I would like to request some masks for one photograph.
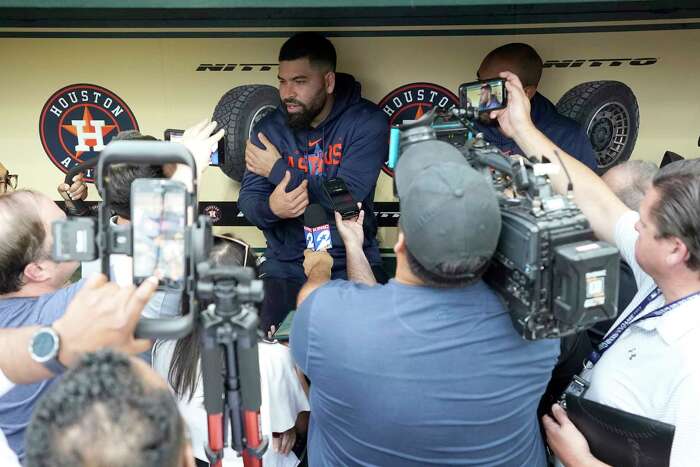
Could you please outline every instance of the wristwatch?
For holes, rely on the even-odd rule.
[[[60,338],[53,328],[49,327],[42,327],[33,335],[29,345],[29,352],[32,359],[41,364],[55,375],[63,373],[66,368],[58,359],[60,344]]]

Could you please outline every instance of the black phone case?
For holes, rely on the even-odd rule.
[[[566,398],[567,415],[587,440],[593,455],[599,460],[616,467],[668,467],[675,430],[673,425],[630,413],[579,397],[567,393]]]
[[[339,180],[343,185],[343,191],[349,194],[349,191],[346,186],[342,179],[332,179],[323,184],[323,190],[326,196],[329,200],[334,210],[340,213],[343,219],[349,219],[355,217],[359,215],[359,210],[356,203],[353,199],[352,203],[345,205],[337,205],[335,199],[329,191],[325,183],[339,183]]]

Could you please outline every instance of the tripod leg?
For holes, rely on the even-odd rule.
[[[224,388],[223,371],[224,371],[222,350],[220,346],[216,344],[213,338],[203,335],[204,343],[201,354],[201,366],[204,395],[204,403],[207,415],[209,442],[206,452],[212,467],[221,467],[223,454],[224,440],[224,405],[223,392]]]

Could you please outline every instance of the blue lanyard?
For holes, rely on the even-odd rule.
[[[659,317],[685,303],[695,297],[700,295],[700,291],[691,294],[661,307],[638,319],[635,319],[643,310],[661,294],[661,290],[657,287],[647,295],[647,296],[614,330],[609,333],[607,337],[600,343],[597,350],[591,352],[585,364],[586,369],[590,369],[602,356],[619,338],[626,329],[634,323],[642,321],[651,318]]]

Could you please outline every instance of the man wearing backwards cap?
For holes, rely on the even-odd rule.
[[[413,466],[436,465],[547,465],[535,411],[558,355],[559,341],[523,341],[513,328],[507,310],[480,278],[496,248],[501,225],[498,201],[488,181],[468,165],[459,152],[447,143],[433,140],[410,145],[398,162],[395,179],[401,207],[400,230],[394,249],[397,259],[397,276],[384,286],[376,284],[362,249],[362,212],[357,220],[336,220],[347,251],[348,281],[329,281],[332,258],[325,253],[307,252],[304,267],[309,279],[301,291],[291,337],[292,354],[310,381],[311,418],[309,440],[310,465],[352,465]]]

